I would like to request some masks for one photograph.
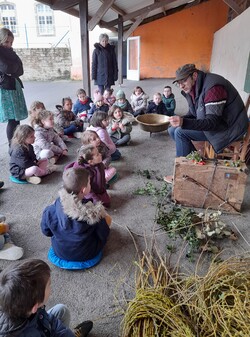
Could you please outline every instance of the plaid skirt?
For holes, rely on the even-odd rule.
[[[26,104],[22,88],[18,80],[16,80],[16,90],[10,90],[0,89],[0,122],[8,122],[8,120],[12,119],[18,121],[25,119],[28,117],[28,113]]]

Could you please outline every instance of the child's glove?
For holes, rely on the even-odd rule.
[[[9,225],[8,225],[5,223],[0,223],[0,235],[3,234],[7,233],[9,230]]]

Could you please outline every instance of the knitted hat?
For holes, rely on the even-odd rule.
[[[125,99],[126,97],[124,91],[120,90],[118,90],[118,92],[116,93],[116,97],[117,101],[119,99]]]
[[[94,92],[94,103],[98,102],[103,100],[103,98],[102,94],[98,91]]]
[[[186,64],[180,67],[176,70],[176,77],[174,81],[172,82],[174,83],[178,81],[182,80],[193,74],[193,73],[198,71],[195,66],[194,64]]]

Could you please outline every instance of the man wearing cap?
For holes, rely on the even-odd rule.
[[[223,77],[219,75],[211,73],[206,73],[197,69],[194,64],[187,64],[177,69],[175,82],[182,89],[181,93],[187,100],[189,107],[188,113],[184,117],[176,116],[170,117],[170,124],[169,133],[176,143],[176,157],[185,156],[196,150],[192,141],[208,141],[213,147],[216,153],[220,152],[232,142],[240,138],[247,132],[248,124],[247,112],[243,102],[239,94],[233,85]],[[171,182],[172,176],[163,177],[166,182]]]

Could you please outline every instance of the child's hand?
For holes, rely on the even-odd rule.
[[[66,150],[63,150],[62,155],[67,156],[68,154],[68,150],[64,149]]]

